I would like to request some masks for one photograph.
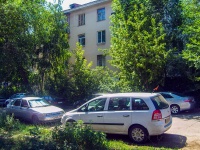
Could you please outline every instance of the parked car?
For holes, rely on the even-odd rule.
[[[173,114],[177,114],[181,111],[192,110],[196,107],[196,103],[194,99],[195,98],[191,96],[187,96],[183,94],[174,92],[159,92],[167,101],[170,105],[172,115]]]
[[[25,93],[15,93],[17,94],[13,94],[13,95],[9,97],[10,98],[5,101],[5,106],[6,106],[13,100],[17,98],[19,98],[27,96],[27,94]]]
[[[51,105],[46,101],[43,99],[39,97],[24,97],[20,98],[17,98],[12,101],[7,105],[6,112],[9,114],[14,114],[15,117],[22,119],[31,121],[35,124],[43,122],[52,122],[60,120],[63,114],[64,114],[64,110],[55,106]]]
[[[158,93],[116,93],[114,94],[108,94],[94,98],[90,100],[78,108],[71,111],[65,113],[62,118],[61,121],[64,126],[67,123],[78,122],[76,121],[82,120],[84,124],[89,125],[96,131],[101,131],[106,133],[117,134],[121,134],[128,135],[133,142],[138,143],[142,143],[146,142],[149,136],[158,135],[162,134],[170,128],[172,124],[172,118],[169,105],[167,101]]]
[[[2,107],[6,106],[5,105],[6,98],[2,96],[0,96],[0,106]]]
[[[65,106],[66,102],[67,101],[63,98],[54,97],[47,95],[45,96],[40,97],[42,98],[52,105],[59,106],[57,107],[62,107],[63,108]]]

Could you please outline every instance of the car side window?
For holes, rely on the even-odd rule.
[[[105,104],[106,100],[106,98],[101,98],[103,99],[98,99],[93,101],[88,104],[88,111],[103,111],[104,109]]]
[[[22,100],[21,107],[28,107],[28,102],[26,100]]]
[[[165,98],[173,98],[171,95],[162,93],[160,94]]]
[[[98,99],[94,100],[80,108],[78,111],[80,112],[84,112],[89,111],[87,112],[99,111],[103,111],[105,106],[106,98],[100,98],[102,99]]]
[[[117,111],[120,110],[118,111],[123,110],[130,110],[130,98],[128,97],[112,97],[114,98],[110,98],[108,108],[108,110],[113,111],[113,110]]]
[[[149,108],[145,102],[143,102],[145,101],[139,98],[132,98],[132,110],[149,110]]]
[[[13,104],[15,106],[20,106],[21,103],[21,99],[17,99]]]

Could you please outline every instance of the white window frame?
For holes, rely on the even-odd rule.
[[[79,14],[78,17],[78,26],[86,25],[85,24],[85,13],[83,14]]]
[[[97,42],[98,44],[105,43],[106,43],[106,31],[104,30],[100,31],[98,31],[97,34]]]
[[[101,21],[105,20],[105,8],[99,8],[101,9],[97,9],[97,21]]]
[[[81,34],[79,35],[78,36],[78,42],[81,44],[79,45],[85,46],[85,34]]]
[[[97,55],[97,66],[106,66],[106,56],[102,55]]]

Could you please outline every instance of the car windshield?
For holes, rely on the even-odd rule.
[[[156,109],[165,109],[169,107],[169,105],[167,101],[161,96],[154,96],[156,97],[152,97],[151,99]]]
[[[49,106],[49,103],[46,101],[42,99],[33,99],[35,100],[30,100],[29,103],[30,107],[34,108],[37,107],[42,107]]]

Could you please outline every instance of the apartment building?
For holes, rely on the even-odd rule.
[[[112,68],[109,64],[108,60],[110,59],[109,56],[104,56],[102,52],[98,50],[103,49],[109,49],[110,47],[110,39],[111,37],[109,28],[110,24],[110,20],[109,17],[111,16],[112,12],[111,6],[112,0],[95,0],[97,1],[90,2],[82,5],[76,4],[75,3],[70,5],[70,9],[64,11],[64,14],[67,16],[69,25],[69,40],[70,50],[74,50],[76,47],[76,43],[78,42],[83,46],[83,50],[85,50],[84,56],[87,61],[89,62],[93,61],[93,69],[97,66],[107,66],[110,68]]]

